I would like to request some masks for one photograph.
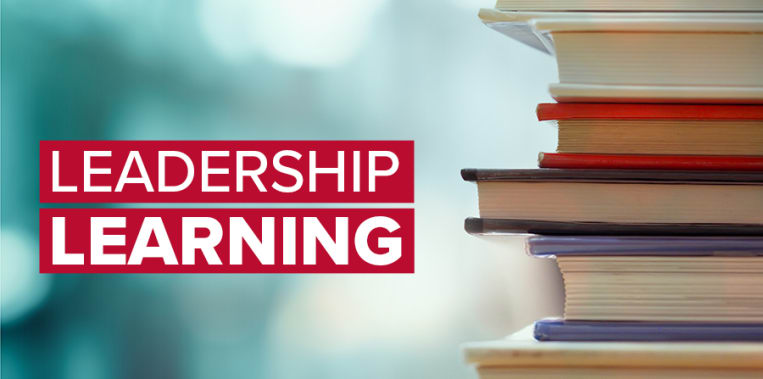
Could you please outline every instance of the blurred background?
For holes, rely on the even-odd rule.
[[[463,230],[463,218],[477,214],[476,188],[460,179],[459,170],[465,167],[534,168],[537,152],[555,149],[555,129],[535,121],[535,104],[551,100],[545,87],[557,78],[553,59],[490,30],[477,19],[477,8],[493,6],[493,0],[277,0],[69,0],[2,0],[1,268],[2,378],[369,378],[474,377],[462,360],[459,345],[467,341],[500,338],[541,317],[561,314],[561,284],[553,262],[528,258],[520,240],[495,241],[468,236]],[[38,273],[38,141],[43,139],[414,139],[416,146],[416,273],[412,275],[43,275]]]

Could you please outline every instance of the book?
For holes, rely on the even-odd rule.
[[[530,12],[503,12],[495,10],[482,10],[480,16],[488,26],[519,41],[556,56],[560,83],[550,85],[551,96],[560,102],[741,103],[763,103],[763,66],[758,64],[763,56],[763,49],[758,48],[763,42],[763,13],[753,12]]]
[[[535,113],[540,121],[554,121],[558,128],[558,138],[557,153],[598,154],[621,154],[696,155],[763,156],[763,106],[753,105],[687,105],[665,104],[539,104]],[[634,158],[630,161],[618,160],[635,165],[649,164],[647,158]],[[671,162],[690,162],[690,158],[674,158]],[[717,158],[713,163],[720,164]]]
[[[597,154],[555,153],[539,153],[538,164],[539,168],[582,169],[662,170],[720,170],[743,171],[763,171],[763,156],[713,156],[701,155],[697,156],[685,155],[651,155]]]
[[[497,0],[496,9],[482,9],[479,16],[488,27],[556,58],[559,80],[548,88],[557,104],[540,104],[537,109],[538,120],[555,122],[558,132],[557,152],[538,154],[538,170],[464,169],[461,178],[477,185],[480,216],[465,219],[465,231],[475,235],[524,234],[526,252],[535,257],[555,259],[562,274],[565,298],[563,319],[544,319],[503,340],[465,344],[466,361],[474,365],[481,378],[632,378],[763,377],[763,203],[763,24],[763,2],[748,0],[677,0],[630,2],[622,0]]]
[[[570,222],[535,220],[519,219],[497,219],[469,217],[465,219],[464,227],[467,232],[474,235],[515,234],[535,234],[555,236],[566,236],[571,235],[592,236],[763,236],[763,224],[715,223],[651,223],[633,222],[625,223],[603,222]]]
[[[606,0],[545,0],[541,1],[533,0],[497,0],[495,9],[511,11],[696,11],[763,11],[763,3],[756,0],[729,0],[725,1],[709,0],[648,0],[642,1]]]
[[[715,323],[680,323],[658,322],[608,322],[570,321],[555,319],[545,319],[536,321],[534,328],[534,338],[539,341],[750,341],[763,342],[763,324]]]
[[[582,378],[715,378],[719,377],[758,378],[763,370],[763,343],[751,342],[562,342],[547,341],[540,342],[533,339],[533,326],[529,326],[502,340],[467,343],[462,348],[466,362],[474,366],[481,378]]]
[[[556,260],[564,280],[565,297],[564,320],[610,321],[701,322],[763,323],[763,301],[759,289],[763,287],[763,256],[677,256],[657,250],[661,255],[650,256],[602,255],[557,255]]]
[[[477,183],[480,217],[490,219],[504,219],[573,222],[688,224],[763,224],[763,173],[748,171],[682,171],[660,170],[572,170],[560,169],[494,170],[466,169],[461,171],[463,179]]]
[[[698,120],[715,120],[721,122],[725,120],[744,120],[759,121],[763,120],[763,106],[756,105],[685,104],[641,104],[635,103],[631,104],[611,103],[540,103],[536,108],[536,114],[539,121],[553,120],[600,119],[613,121],[622,120],[681,120],[685,121]]]
[[[680,236],[531,236],[526,239],[527,253],[533,256],[542,257],[552,257],[568,255],[577,256],[727,256],[758,256],[763,255],[763,237],[699,236],[688,237]]]

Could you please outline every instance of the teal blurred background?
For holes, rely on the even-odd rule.
[[[278,1],[252,0],[3,0],[1,13],[2,61],[1,252],[2,378],[369,378],[471,377],[473,373],[462,361],[458,345],[464,341],[500,338],[538,318],[561,313],[561,286],[552,262],[527,258],[518,239],[499,243],[468,236],[462,229],[463,217],[477,214],[476,189],[459,178],[462,167],[534,167],[537,152],[554,150],[555,129],[538,125],[533,113],[537,102],[550,101],[545,86],[557,80],[553,59],[489,30],[476,19],[477,8],[493,6],[492,0],[370,0]],[[412,275],[43,275],[37,273],[38,141],[43,139],[414,139],[416,144],[416,273]]]

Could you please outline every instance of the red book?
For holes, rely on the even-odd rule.
[[[542,103],[537,106],[536,113],[539,121],[554,120],[585,119],[672,119],[695,120],[763,120],[763,105],[701,105],[671,104],[625,104],[603,103]]]
[[[746,171],[763,171],[763,156],[692,156],[670,155],[632,155],[596,154],[544,153],[539,153],[539,168],[589,169],[643,169],[666,170],[712,170],[717,171],[721,170]]]
[[[651,157],[628,158],[627,163],[618,158],[619,164],[642,168],[666,165],[677,165],[691,167],[725,167],[734,168],[740,165],[752,165],[756,171],[759,167],[756,158],[744,158],[763,156],[763,105],[630,104],[592,103],[560,103],[556,104],[538,104],[537,116],[540,121],[555,120],[558,131],[557,152],[569,154],[620,155],[633,156],[646,155]],[[686,156],[738,157],[742,160],[730,161],[726,158],[686,158]],[[668,156],[657,161],[651,156]],[[614,162],[612,158],[607,158],[607,162]]]

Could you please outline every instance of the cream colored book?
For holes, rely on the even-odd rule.
[[[625,0],[497,0],[496,9],[506,10],[521,11],[763,11],[763,2],[756,0],[645,0],[638,1]]]
[[[702,322],[725,323],[763,323],[763,295],[760,291],[763,286],[763,257],[734,257],[712,256],[699,257],[649,256],[558,256],[556,259],[564,280],[565,288],[564,320],[609,321]]]
[[[732,343],[620,342],[538,342],[532,339],[532,325],[503,340],[469,343],[462,346],[466,362],[476,368],[480,378],[486,379],[509,378],[740,378],[763,378],[763,343]]]
[[[558,140],[557,151],[563,153],[594,154],[652,154],[675,155],[714,155],[763,156],[763,120],[668,120],[602,119],[598,120],[586,119],[566,119],[557,121],[558,129]]]
[[[490,27],[514,39],[556,56],[560,82],[550,86],[551,95],[559,102],[658,102],[763,103],[763,19],[763,12],[507,12],[483,8],[479,17]]]

